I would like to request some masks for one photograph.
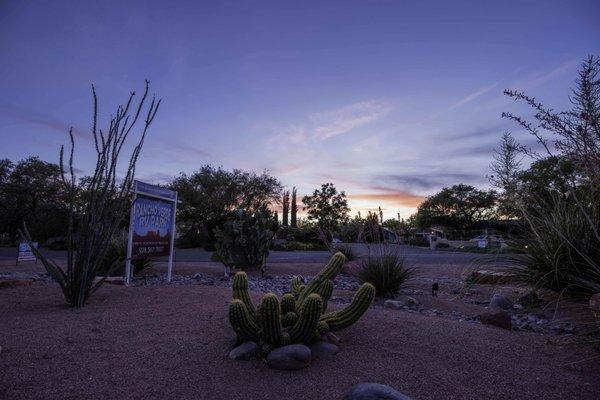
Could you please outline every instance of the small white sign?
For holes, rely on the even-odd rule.
[[[485,239],[480,239],[482,240],[478,240],[478,247],[481,248],[487,248],[487,240]]]
[[[21,242],[23,243],[19,243],[19,245],[17,263],[20,261],[37,261],[37,259],[35,255],[27,242]],[[33,247],[37,249],[38,247],[38,242],[33,242]]]

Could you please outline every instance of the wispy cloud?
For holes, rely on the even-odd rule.
[[[484,87],[464,97],[450,106],[447,110],[452,110],[460,107],[474,100],[492,90],[498,86],[499,82]]]
[[[293,124],[281,129],[278,129],[278,133],[267,140],[269,144],[278,143],[289,143],[296,144],[322,141],[330,138],[348,133],[357,128],[373,122],[385,116],[392,110],[392,106],[386,102],[370,100],[356,103],[336,109],[323,112],[319,112],[308,116],[306,122]]]
[[[38,126],[64,135],[68,134],[70,127],[69,125],[51,116],[36,111],[11,104],[2,103],[0,106],[0,113],[18,121]],[[73,129],[74,136],[90,139],[92,135],[86,135],[83,128],[75,126]]]
[[[373,202],[384,202],[406,207],[417,207],[426,197],[413,194],[409,192],[398,190],[399,191],[380,192],[372,193],[352,194],[347,197],[352,200],[359,200]]]

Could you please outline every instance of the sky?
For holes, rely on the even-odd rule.
[[[531,141],[518,127],[500,117],[502,111],[529,112],[501,93],[507,88],[524,90],[554,109],[565,109],[579,63],[590,54],[600,55],[600,1],[578,1],[253,1],[32,1],[0,0],[0,158],[19,160],[32,155],[57,163],[59,146],[67,142],[67,129],[73,125],[76,135],[75,165],[82,175],[93,166],[91,132],[91,83],[97,87],[102,127],[131,91],[142,92],[145,78],[163,102],[150,131],[137,170],[137,179],[161,184],[182,172],[191,173],[205,163],[260,172],[267,169],[289,188],[296,186],[301,196],[329,181],[347,193],[353,213],[383,208],[385,218],[410,215],[424,197],[456,182],[486,188],[491,156],[503,132],[510,131],[525,144]]]

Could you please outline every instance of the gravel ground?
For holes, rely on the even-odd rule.
[[[201,285],[158,285],[128,288],[110,285],[103,287],[84,310],[72,310],[65,306],[57,287],[51,283],[38,281],[29,286],[0,290],[0,398],[5,399],[273,399],[341,399],[346,390],[357,382],[368,381],[387,384],[416,399],[597,399],[600,391],[600,359],[598,353],[586,347],[570,345],[556,337],[522,332],[511,332],[487,326],[374,307],[358,323],[340,333],[344,341],[342,351],[332,359],[316,361],[308,369],[292,372],[271,370],[259,360],[244,362],[229,360],[227,356],[234,337],[226,318],[230,291],[226,288]]]

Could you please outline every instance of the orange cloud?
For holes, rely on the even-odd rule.
[[[349,195],[348,197],[353,200],[357,200],[378,202],[378,201],[396,204],[406,207],[411,207],[416,208],[425,198],[425,196],[420,196],[405,192],[399,191],[398,192],[380,193],[370,193]]]

